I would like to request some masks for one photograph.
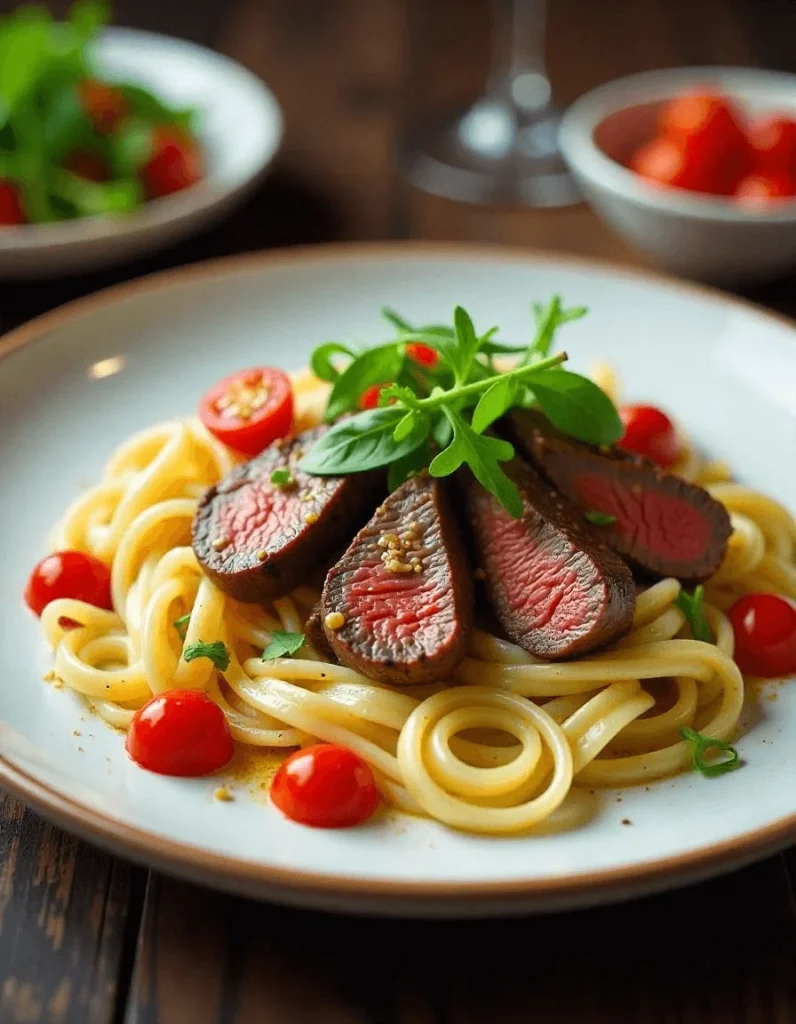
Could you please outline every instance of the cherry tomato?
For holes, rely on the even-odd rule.
[[[439,360],[439,354],[433,347],[419,342],[412,342],[406,345],[406,354],[414,361],[421,365],[428,367],[434,367]]]
[[[153,155],[141,171],[146,194],[151,199],[166,196],[184,189],[200,181],[203,172],[201,154],[197,143],[186,134],[173,127],[165,126],[156,129]]]
[[[136,763],[147,770],[165,775],[194,777],[208,774],[221,768],[228,763],[234,752],[234,744],[226,718],[220,707],[202,690],[171,690],[155,696],[135,713],[126,740],[126,751]]]
[[[663,468],[667,468],[676,462],[680,454],[680,448],[672,421],[660,410],[652,406],[637,405],[624,407],[619,411],[626,433],[618,443],[620,448],[637,453],[653,461]]]
[[[756,206],[765,206],[772,200],[782,199],[796,196],[796,177],[787,171],[770,168],[742,178],[735,190],[734,195],[743,205]]]
[[[796,602],[777,595],[766,593],[753,593],[740,598],[730,609],[728,615],[734,631],[735,641],[734,659],[743,673],[758,677],[770,678],[787,676],[796,673]]]
[[[110,583],[111,575],[107,565],[91,555],[78,551],[67,550],[48,555],[35,566],[25,587],[24,598],[30,609],[37,615],[41,615],[44,609],[51,601],[61,598],[72,598],[100,608],[111,610],[112,604]]]
[[[15,226],[25,223],[25,217],[18,191],[11,182],[0,179],[0,226]]]
[[[105,135],[110,134],[124,117],[127,111],[127,104],[122,94],[115,87],[93,80],[84,80],[78,87],[79,98],[84,109],[91,119],[96,134]]]
[[[107,181],[109,176],[107,163],[100,155],[86,150],[78,150],[69,155],[65,161],[66,169],[87,180],[97,182]]]
[[[204,425],[218,440],[244,455],[255,456],[274,441],[287,435],[291,429],[293,418],[293,391],[288,377],[279,369],[256,367],[239,372],[221,380],[210,389],[200,401],[199,416]]]
[[[365,761],[349,749],[331,744],[317,744],[295,752],[282,763],[273,780],[270,792],[272,801],[289,818],[299,823],[321,828],[340,828],[354,826],[364,821],[372,815],[381,801],[372,771]]]
[[[675,138],[657,137],[639,148],[633,155],[630,162],[630,168],[649,181],[661,185],[706,193],[718,192],[720,186],[720,179],[711,161],[706,166],[699,161],[691,159],[683,142]]]
[[[747,133],[751,149],[758,168],[775,167],[796,173],[796,121],[789,118],[778,116],[769,116],[753,123],[749,128]]]
[[[365,389],[361,396],[358,403],[361,410],[368,410],[377,408],[379,403],[379,396],[384,384],[374,384]]]
[[[659,129],[663,135],[683,146],[687,164],[695,171],[699,167],[701,174],[714,178],[712,191],[728,195],[733,190],[739,178],[748,171],[751,160],[751,150],[744,128],[741,114],[728,98],[705,90],[697,90],[675,98],[664,105],[659,116]]]

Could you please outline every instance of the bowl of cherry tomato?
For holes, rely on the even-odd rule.
[[[0,277],[36,277],[77,272],[114,263],[162,247],[217,219],[245,196],[272,161],[282,137],[282,119],[278,104],[266,86],[246,69],[219,54],[181,40],[108,25],[109,9],[106,0],[76,0],[61,21],[43,6],[23,6],[0,19]]]
[[[796,266],[796,75],[753,69],[716,67],[651,71],[614,81],[581,97],[565,114],[559,136],[564,157],[595,212],[633,246],[668,271],[717,284],[739,284],[773,278]]]

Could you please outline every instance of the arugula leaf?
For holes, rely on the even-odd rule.
[[[391,406],[367,411],[343,420],[322,436],[303,457],[300,463],[301,470],[318,475],[342,475],[383,467],[415,450],[426,439],[413,433],[401,442],[394,442],[393,435],[395,428],[404,415],[406,410],[399,406]]]
[[[428,439],[412,452],[395,460],[389,465],[387,485],[390,492],[395,490],[412,474],[425,468],[431,460],[431,451]]]
[[[558,429],[581,441],[595,445],[611,445],[623,437],[624,429],[616,409],[609,397],[587,377],[557,368],[527,377],[527,383],[545,414]]]
[[[201,112],[193,108],[172,108],[151,91],[140,85],[128,82],[113,83],[124,99],[131,114],[150,124],[173,124],[193,134],[198,134],[200,129]]]
[[[614,524],[618,518],[614,515],[597,510],[591,510],[584,513],[586,520],[597,526],[608,526]]]
[[[423,429],[422,414],[412,408],[398,423],[393,432],[393,441],[399,443],[419,430]]]
[[[113,178],[132,178],[139,174],[142,168],[149,160],[154,150],[155,140],[153,126],[140,118],[129,116],[107,139],[108,160],[111,174]]]
[[[183,658],[187,662],[200,658],[209,658],[216,668],[223,672],[228,668],[230,660],[229,652],[225,644],[219,640],[207,643],[200,640],[184,649]]]
[[[440,450],[447,448],[451,441],[453,436],[453,429],[447,417],[442,412],[433,422],[431,434],[435,443]]]
[[[52,18],[48,11],[40,7],[24,6],[4,21],[0,35],[0,126],[5,124],[22,99],[32,91],[50,56],[50,29]]]
[[[110,4],[105,0],[75,0],[69,11],[68,20],[75,31],[80,44],[84,45],[92,40],[100,30],[108,25],[110,20]]]
[[[357,358],[357,353],[341,343],[335,342],[328,342],[318,347],[313,351],[310,361],[312,372],[321,380],[332,383],[338,379],[340,372],[331,361],[331,357],[335,355],[344,355],[352,359]]]
[[[498,378],[494,384],[482,395],[475,409],[472,419],[472,426],[476,433],[482,433],[489,426],[515,405],[519,386],[516,380],[504,378]]]
[[[271,642],[265,648],[261,656],[261,661],[266,662],[278,658],[289,657],[298,652],[305,642],[305,635],[301,633],[296,633],[278,630],[273,630]]]
[[[479,348],[479,339],[476,334],[473,322],[468,313],[462,307],[456,306],[454,313],[454,320],[458,353],[458,365],[453,366],[456,377],[458,383],[465,383],[469,378],[471,367]]]
[[[327,422],[332,422],[345,413],[356,409],[359,398],[368,387],[392,382],[400,371],[404,360],[404,356],[400,345],[394,342],[367,350],[356,357],[336,379],[329,397],[325,414]]]
[[[387,307],[382,307],[381,312],[382,317],[385,319],[400,332],[411,333],[413,330],[412,326],[403,318],[398,313]]]
[[[498,463],[512,459],[515,451],[509,442],[490,436],[476,433],[457,412],[445,406],[445,412],[453,430],[453,440],[447,448],[436,456],[429,466],[429,472],[436,477],[448,476],[465,464],[469,466],[477,480],[494,495],[514,518],[522,516],[523,506],[518,489],[500,467]]]
[[[68,171],[59,171],[52,176],[51,191],[54,196],[72,206],[78,215],[83,216],[120,214],[132,212],[140,207],[144,200],[143,190],[140,182],[134,179],[109,181],[101,183],[88,181]]]
[[[188,613],[175,620],[173,624],[179,635],[182,641],[185,639],[191,615]]]
[[[675,606],[683,612],[689,624],[694,639],[708,643],[714,643],[714,638],[711,628],[704,611],[704,589],[703,585],[697,585],[692,594],[688,594],[685,590],[681,590],[674,602]]]
[[[586,315],[589,310],[585,307],[573,307],[565,310],[562,305],[560,296],[554,295],[546,305],[536,302],[532,304],[532,310],[537,326],[537,332],[534,340],[528,350],[525,362],[531,362],[548,356],[552,342],[559,327],[568,322],[579,319]]]

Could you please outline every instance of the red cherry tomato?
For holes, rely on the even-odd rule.
[[[234,744],[226,718],[220,707],[201,690],[171,690],[155,696],[135,713],[126,740],[127,752],[136,763],[147,770],[165,775],[194,777],[208,774],[221,768],[228,763],[234,752]]]
[[[796,121],[789,118],[778,116],[769,116],[754,122],[749,128],[747,133],[751,149],[758,167],[776,167],[796,174]]]
[[[19,194],[16,188],[11,182],[0,179],[0,226],[15,226],[25,223],[25,217]]]
[[[765,206],[772,200],[796,197],[796,179],[789,171],[772,168],[742,178],[735,190],[734,195],[739,202],[749,206]]]
[[[41,615],[44,609],[51,601],[61,598],[71,598],[108,610],[112,609],[110,581],[111,576],[109,567],[98,559],[84,552],[67,550],[48,555],[35,566],[25,587],[24,598],[30,609],[37,615]]]
[[[219,381],[202,397],[199,408],[199,416],[205,427],[218,439],[229,447],[245,455],[255,456],[274,441],[287,435],[291,429],[293,418],[293,393],[289,378],[279,369],[256,367],[234,374]]]
[[[439,354],[433,347],[419,342],[412,342],[406,345],[406,353],[409,358],[421,365],[428,367],[434,367],[439,360]]]
[[[331,744],[318,744],[295,752],[282,763],[273,780],[270,792],[272,801],[286,816],[299,823],[321,828],[342,828],[357,825],[371,816],[381,802],[372,771],[365,761],[349,749]]]
[[[101,135],[108,135],[116,128],[127,112],[127,104],[122,94],[115,87],[93,80],[84,80],[78,87],[79,98],[84,109],[91,119],[95,132]]]
[[[374,384],[365,389],[361,396],[358,403],[361,410],[368,410],[377,408],[379,404],[379,396],[384,384]]]
[[[667,468],[676,462],[680,454],[680,448],[672,421],[662,411],[652,406],[637,405],[623,407],[619,412],[625,428],[625,434],[618,444],[620,448],[637,453],[653,461],[663,468]]]
[[[65,165],[66,169],[87,180],[97,182],[107,181],[109,176],[107,163],[100,155],[89,151],[75,151],[66,158]]]
[[[777,595],[766,593],[755,593],[744,596],[733,605],[728,614],[734,631],[735,641],[734,659],[743,673],[758,677],[770,678],[787,676],[796,673],[796,602]]]
[[[203,170],[200,150],[196,141],[172,127],[161,127],[156,130],[153,155],[141,171],[146,194],[151,199],[166,196],[184,189],[196,183],[202,178]]]
[[[720,181],[712,162],[705,164],[690,157],[683,142],[675,138],[657,137],[639,148],[633,155],[630,162],[631,169],[652,183],[706,193],[717,192],[720,186]]]
[[[739,178],[750,168],[751,150],[744,128],[742,115],[727,97],[704,90],[697,90],[675,98],[664,105],[659,115],[659,129],[664,136],[677,141],[684,147],[687,164],[694,169],[699,168],[702,174],[714,178],[711,191],[729,195]]]

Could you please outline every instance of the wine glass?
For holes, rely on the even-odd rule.
[[[492,66],[484,93],[467,112],[451,121],[433,123],[420,130],[406,161],[406,174],[412,184],[423,191],[464,202],[489,204],[512,203],[541,207],[565,206],[580,201],[579,193],[560,156],[558,145],[559,116],[551,103],[552,94],[544,57],[545,0],[493,0],[495,25]]]

